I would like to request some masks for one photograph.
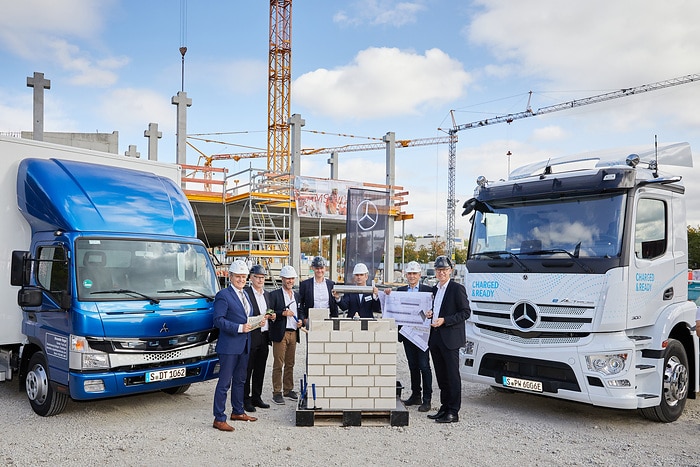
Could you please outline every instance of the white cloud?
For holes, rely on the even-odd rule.
[[[268,69],[268,61],[247,59],[227,61],[223,60],[208,62],[195,61],[187,64],[187,82],[202,81],[210,82],[212,76],[224,76],[221,84],[225,86],[225,92],[228,94],[241,95],[251,95],[267,89]]]
[[[388,25],[397,27],[416,22],[418,13],[426,9],[426,6],[421,1],[407,2],[398,2],[391,0],[360,0],[348,5],[349,10],[342,10],[337,12],[333,18],[333,22],[355,26],[363,24],[378,25]]]
[[[566,135],[566,133],[561,127],[553,125],[549,125],[544,127],[538,128],[533,131],[532,138],[535,141],[548,141],[559,140],[563,139]]]
[[[123,131],[144,130],[148,128],[148,123],[154,122],[159,124],[159,130],[164,133],[173,133],[175,126],[175,106],[171,104],[171,97],[146,89],[123,88],[114,90],[103,97],[100,106],[100,113],[105,116],[106,122],[114,128],[118,128]]]
[[[320,69],[303,75],[294,81],[292,88],[294,103],[310,108],[312,112],[337,118],[373,118],[411,114],[418,115],[424,107],[439,107],[462,96],[465,87],[471,80],[471,76],[463,68],[462,64],[439,49],[428,49],[424,55],[392,48],[369,48],[358,53],[353,63],[332,70]]]

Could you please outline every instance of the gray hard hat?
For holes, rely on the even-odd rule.
[[[321,268],[326,266],[326,260],[321,256],[317,256],[315,257],[314,257],[311,263],[311,267],[314,268]]]
[[[449,257],[445,256],[446,255],[441,255],[436,258],[434,262],[434,267],[435,269],[442,268],[453,268],[453,264]]]
[[[267,274],[265,269],[262,265],[258,264],[256,264],[251,267],[250,272],[251,275],[265,275]]]

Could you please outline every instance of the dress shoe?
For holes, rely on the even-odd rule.
[[[413,393],[409,398],[403,401],[402,401],[405,406],[417,405],[421,404],[421,395],[419,394]]]
[[[250,416],[245,413],[241,414],[231,414],[230,420],[234,420],[245,421],[249,421],[253,422],[257,420],[257,418],[255,417]]]
[[[449,413],[446,413],[443,417],[436,419],[435,418],[435,422],[440,423],[454,423],[459,421],[459,419],[458,415]]]
[[[234,427],[230,426],[226,421],[216,421],[216,419],[213,423],[213,427],[221,431],[223,431],[230,432],[235,430]]]
[[[418,411],[421,412],[427,412],[430,410],[431,406],[431,402],[427,401],[428,402],[424,402],[419,406]]]
[[[440,418],[444,417],[447,413],[447,411],[446,410],[441,408],[437,413],[431,415],[427,415],[428,418],[434,420],[440,419]]]
[[[284,394],[284,397],[294,400],[298,400],[298,396],[296,392],[292,390],[291,390]]]
[[[258,399],[253,401],[253,406],[265,409],[270,408],[270,404],[265,403],[265,402],[260,399]]]
[[[244,402],[244,410],[247,412],[256,412],[256,408],[255,407],[252,403],[248,401],[249,402]]]

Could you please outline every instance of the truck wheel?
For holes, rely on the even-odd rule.
[[[63,411],[66,405],[68,398],[66,394],[56,392],[50,382],[49,378],[47,361],[43,352],[35,352],[30,359],[28,371],[26,378],[26,391],[29,401],[34,412],[41,416],[52,416],[58,414]]]
[[[664,367],[662,385],[661,403],[657,407],[644,408],[640,409],[643,416],[648,419],[655,421],[667,423],[672,422],[678,419],[682,413],[687,399],[689,383],[688,364],[687,356],[684,348],[680,342],[674,339],[669,339],[664,358]]]
[[[185,385],[177,386],[163,389],[160,391],[173,395],[182,394],[186,392],[190,387],[190,383]]]

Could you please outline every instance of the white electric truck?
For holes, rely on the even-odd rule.
[[[479,176],[474,197],[463,205],[471,223],[466,282],[472,313],[467,323],[467,343],[460,353],[462,379],[488,384],[502,391],[522,391],[618,409],[639,409],[643,416],[659,422],[673,422],[682,414],[687,397],[694,398],[698,389],[698,340],[694,331],[696,307],[687,297],[687,230],[682,177],[661,174],[659,166],[692,166],[691,150],[687,142],[563,157],[525,166],[512,172],[508,180],[490,182]]]

